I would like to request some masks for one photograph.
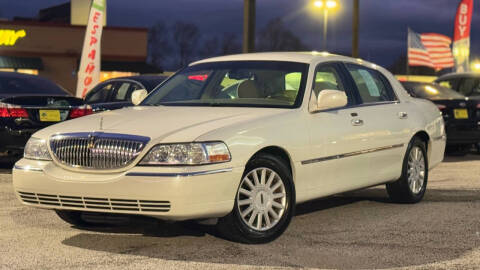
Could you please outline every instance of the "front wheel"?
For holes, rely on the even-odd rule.
[[[386,185],[387,191],[392,201],[402,203],[416,203],[422,200],[426,190],[428,177],[428,161],[427,159],[425,143],[418,138],[414,138],[410,143],[404,158],[401,177],[396,181]]]
[[[218,223],[218,228],[221,234],[231,240],[246,243],[264,243],[272,241],[282,234],[288,226],[294,213],[295,195],[291,173],[285,161],[270,154],[259,154],[247,165],[238,189],[235,199],[234,208],[230,214],[220,219]]]

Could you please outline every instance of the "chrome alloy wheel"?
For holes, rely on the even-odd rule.
[[[420,147],[416,146],[411,149],[408,160],[408,183],[411,193],[418,194],[422,189],[424,184],[425,176],[425,162],[424,155]]]
[[[287,201],[285,185],[280,177],[276,172],[269,168],[261,167],[248,172],[242,180],[237,195],[237,203],[239,212],[242,220],[251,229],[259,231],[265,231],[270,229],[276,225],[282,217],[286,208]]]

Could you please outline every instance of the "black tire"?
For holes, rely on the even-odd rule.
[[[283,183],[286,196],[285,205],[282,216],[278,220],[276,224],[271,228],[266,230],[256,230],[249,227],[240,215],[240,210],[237,201],[237,197],[240,196],[238,190],[235,199],[235,204],[231,213],[224,217],[220,218],[217,224],[217,228],[221,235],[232,241],[250,244],[267,243],[273,241],[285,231],[289,224],[294,214],[295,204],[295,191],[291,173],[286,161],[273,155],[265,153],[258,154],[248,163],[242,176],[241,183],[247,174],[258,168],[267,168],[273,171],[280,177],[279,181]]]
[[[415,136],[410,143],[408,147],[403,161],[402,172],[401,177],[395,182],[386,184],[387,191],[390,198],[393,202],[400,203],[416,203],[421,201],[426,191],[427,184],[428,180],[428,156],[427,158],[425,143]],[[408,164],[410,155],[413,149],[415,148],[420,150],[423,155],[424,165],[424,169],[423,184],[418,192],[413,192],[409,184],[408,175],[409,166]]]
[[[82,217],[82,212],[80,211],[60,210],[55,210],[56,214],[64,221],[72,225],[80,227],[88,227],[93,225],[94,224],[85,221]]]

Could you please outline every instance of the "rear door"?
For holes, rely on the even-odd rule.
[[[368,128],[368,132],[362,139],[362,152],[361,157],[369,161],[369,178],[366,184],[371,185],[395,179],[401,171],[404,153],[411,133],[408,121],[409,105],[399,101],[389,81],[380,71],[366,67],[362,65],[347,63],[345,67],[351,80],[355,84],[355,89],[359,103],[356,109],[361,120]]]

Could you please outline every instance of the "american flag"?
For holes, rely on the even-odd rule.
[[[419,34],[409,29],[408,36],[408,62],[410,66],[425,66],[433,68],[437,70],[454,67],[454,60],[450,46],[452,42],[451,38],[441,34],[431,33]]]

